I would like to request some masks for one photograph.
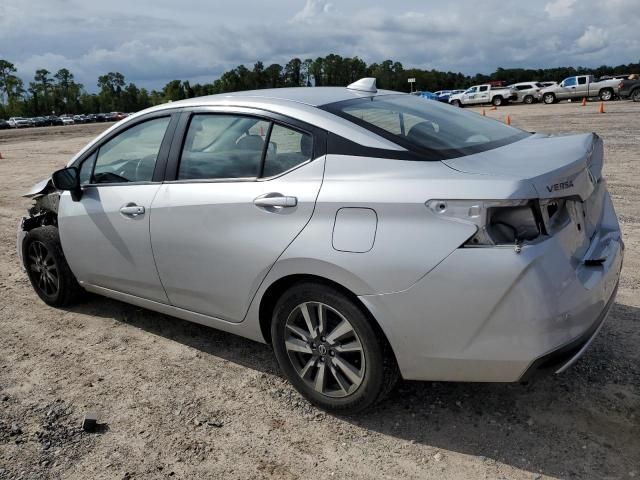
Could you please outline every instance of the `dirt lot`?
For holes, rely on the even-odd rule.
[[[269,347],[115,301],[95,297],[67,311],[48,308],[36,297],[18,263],[14,245],[17,221],[31,202],[19,196],[33,184],[61,166],[105,125],[89,125],[0,132],[0,281],[0,478],[319,478],[509,478],[640,478],[640,167],[640,104],[614,102],[606,104],[607,114],[598,114],[596,103],[504,107],[486,114],[502,120],[508,112],[514,124],[533,131],[563,132],[595,131],[605,139],[606,175],[622,225],[627,251],[618,300],[607,323],[587,354],[568,373],[525,385],[422,383],[401,383],[387,401],[366,414],[346,419],[325,414],[310,406],[281,378]],[[84,412],[97,409],[101,425],[98,433],[84,433],[79,428]]]

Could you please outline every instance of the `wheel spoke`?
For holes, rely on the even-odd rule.
[[[353,333],[353,329],[349,323],[349,322],[343,319],[326,337],[327,342],[331,344],[335,343],[335,342],[349,334]]]
[[[333,358],[334,365],[354,384],[358,384],[361,380],[361,372],[352,365],[343,359],[339,356],[337,356]]]
[[[338,372],[334,365],[330,365],[330,371],[332,375],[336,381],[342,392],[346,394],[348,393],[349,387],[342,375]]]
[[[300,305],[300,310],[305,321],[308,330],[310,335],[313,336],[314,334],[315,329],[312,322],[308,308],[308,304],[306,303],[302,303],[304,304]]]
[[[287,328],[307,342],[311,340],[311,338],[308,333],[307,333],[302,329],[296,326],[291,324],[287,324],[286,326]]]
[[[315,390],[321,393],[324,393],[326,378],[325,380],[326,364],[327,363],[321,362],[318,365],[318,371],[315,378],[314,385]]]
[[[311,354],[314,352],[309,345],[303,341],[298,339],[292,338],[288,338],[285,342],[286,349],[290,351]]]
[[[340,353],[345,353],[360,352],[362,351],[362,347],[360,343],[359,342],[354,340],[354,341],[349,342],[341,345],[335,345],[334,350]]]
[[[325,329],[326,329],[325,322],[325,308],[324,304],[318,304],[317,315],[318,324],[317,328],[319,336],[320,335],[326,334]]]
[[[315,367],[318,362],[318,357],[314,355],[307,362],[301,371],[299,372],[301,377],[304,379],[312,368],[313,367]]]

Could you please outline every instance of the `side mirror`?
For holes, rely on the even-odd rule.
[[[79,172],[76,167],[69,167],[54,172],[52,175],[52,182],[55,188],[59,190],[71,191],[71,196],[74,201],[78,201],[80,199],[82,191],[80,185]]]

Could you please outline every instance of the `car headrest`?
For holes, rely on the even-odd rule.
[[[257,135],[247,135],[240,139],[237,144],[238,148],[246,150],[251,150],[262,151],[264,145],[264,141],[261,136]]]

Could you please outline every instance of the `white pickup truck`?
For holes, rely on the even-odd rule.
[[[582,75],[565,78],[560,84],[542,89],[540,93],[545,104],[552,104],[564,99],[577,99],[594,97],[598,97],[603,101],[609,101],[618,93],[620,81],[619,79],[610,79],[597,81],[593,75]]]
[[[448,102],[453,105],[461,107],[467,105],[492,104],[496,107],[517,99],[517,93],[514,89],[503,87],[496,87],[489,84],[484,84],[470,87],[462,93],[449,96]]]

